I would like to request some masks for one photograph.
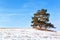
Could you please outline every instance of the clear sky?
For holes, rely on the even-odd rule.
[[[0,28],[31,28],[30,24],[31,26],[31,22],[32,18],[31,18],[36,11],[43,8],[48,10],[48,13],[50,13],[50,22],[56,26],[57,27],[56,30],[60,30],[60,0],[0,0]]]

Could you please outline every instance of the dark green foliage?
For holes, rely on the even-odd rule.
[[[30,22],[34,24],[30,25],[34,28],[37,28],[38,25],[38,28],[42,29],[45,28],[45,29],[50,28],[55,28],[53,24],[49,23],[47,22],[49,22],[49,18],[50,14],[46,12],[48,11],[44,9],[40,9],[42,10],[38,10],[34,15],[34,17],[32,17],[32,22]]]

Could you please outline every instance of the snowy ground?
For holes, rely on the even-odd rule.
[[[60,32],[54,32],[44,31],[33,29],[0,29],[0,40],[60,40]]]

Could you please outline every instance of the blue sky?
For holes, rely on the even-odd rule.
[[[43,8],[48,10],[48,13],[50,13],[50,18],[49,18],[51,23],[55,25],[56,26],[56,30],[60,30],[60,23],[59,25],[60,21],[60,0],[0,0],[0,28],[31,28],[30,24],[31,26],[31,21],[32,19],[31,18],[36,11]]]

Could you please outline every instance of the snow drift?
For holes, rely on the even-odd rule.
[[[60,40],[60,32],[57,32],[45,31],[33,29],[0,29],[0,40]]]

